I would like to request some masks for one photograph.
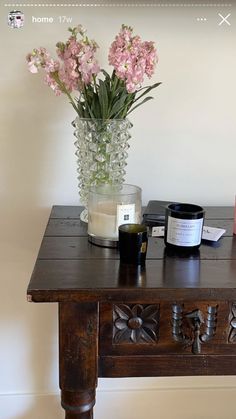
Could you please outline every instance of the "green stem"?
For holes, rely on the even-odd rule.
[[[66,89],[64,93],[68,96],[68,97],[70,100],[70,102],[77,113],[78,113],[78,109],[72,97],[68,91]]]
[[[83,91],[84,99],[86,103],[86,106],[89,112],[91,118],[94,119],[94,116],[89,105],[88,100],[86,88],[86,87],[84,84]]]
[[[113,81],[113,79],[111,79],[112,86],[111,93],[111,103],[116,93],[116,89],[120,86],[119,85],[120,80],[116,77],[118,76],[115,76]]]
[[[51,73],[52,76],[54,80],[55,80],[59,87],[62,92],[62,93],[66,94],[69,99],[69,100],[76,112],[77,113],[78,113],[78,109],[75,102],[73,98],[67,89],[65,85],[59,78],[57,73],[55,72],[56,73]]]
[[[96,81],[96,77],[93,73],[93,79],[95,92],[98,94],[98,91]]]

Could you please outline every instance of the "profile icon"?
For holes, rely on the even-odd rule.
[[[16,29],[22,28],[24,24],[24,14],[20,11],[14,10],[10,12],[9,11],[8,18],[8,24],[11,28]]]

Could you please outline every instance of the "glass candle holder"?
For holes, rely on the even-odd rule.
[[[89,241],[95,244],[106,247],[117,247],[118,241],[118,228],[121,224],[140,223],[141,219],[141,188],[135,185],[126,184],[120,185],[122,186],[103,184],[105,185],[95,186],[90,188],[88,200],[88,235]]]

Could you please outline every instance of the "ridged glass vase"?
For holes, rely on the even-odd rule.
[[[132,125],[128,119],[114,119],[108,120],[83,118],[77,117],[72,124],[75,128],[74,134],[77,140],[75,141],[77,161],[78,182],[81,203],[86,207],[80,218],[87,223],[87,214],[88,192],[90,187],[96,185],[109,184],[120,185],[124,183],[126,173],[125,168],[127,164],[128,150],[129,146],[128,141],[131,137],[130,132]]]

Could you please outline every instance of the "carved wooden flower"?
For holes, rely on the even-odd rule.
[[[124,304],[114,305],[114,343],[127,343],[156,342],[158,338],[158,329],[159,309],[159,305],[151,305],[145,306],[137,304],[132,307]]]
[[[232,315],[230,323],[231,327],[229,337],[229,342],[232,343],[236,343],[236,303],[233,303],[232,306],[231,311],[232,309]]]

